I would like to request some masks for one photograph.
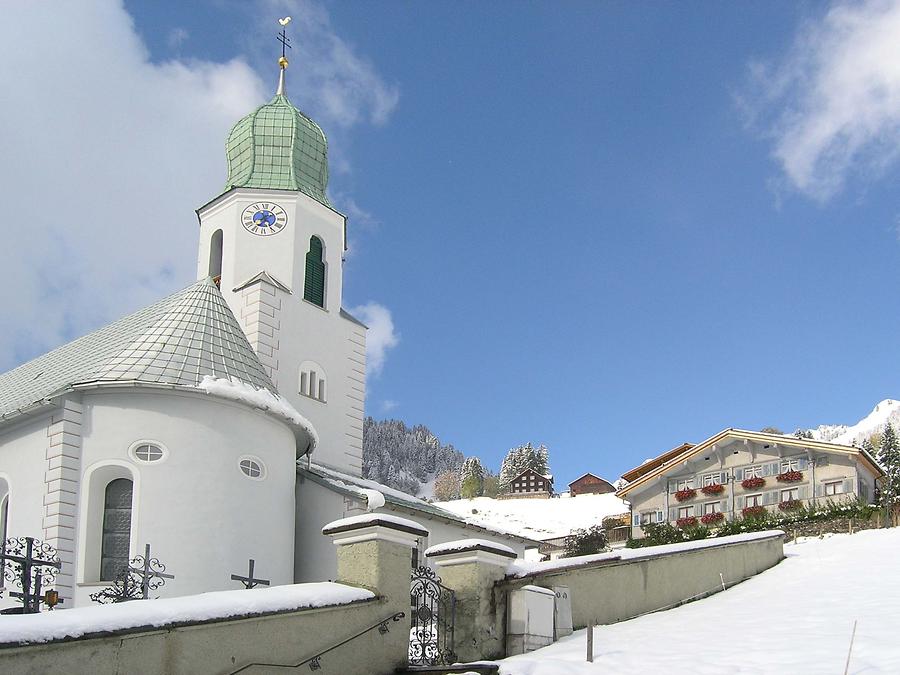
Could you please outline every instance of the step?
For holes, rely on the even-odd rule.
[[[492,662],[484,661],[465,664],[454,664],[450,666],[410,666],[406,669],[395,671],[400,675],[447,675],[467,673],[474,673],[478,675],[496,675],[499,671],[499,665]]]

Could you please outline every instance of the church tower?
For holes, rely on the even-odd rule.
[[[285,91],[286,58],[282,55],[276,96],[234,124],[226,143],[228,172],[224,192],[197,210],[200,223],[198,279],[213,277],[276,387],[314,426],[321,439],[311,461],[359,476],[362,469],[362,435],[365,393],[365,326],[342,309],[342,265],[346,246],[346,217],[331,206],[326,191],[328,178],[327,141],[321,128],[288,100]]]

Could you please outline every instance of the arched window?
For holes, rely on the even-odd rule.
[[[222,267],[223,245],[223,233],[220,228],[213,233],[210,243],[208,275],[219,285],[221,279]]]
[[[304,396],[314,399],[323,403],[326,403],[326,378],[323,368],[319,365],[311,361],[304,361],[300,366],[300,374],[299,393]]]
[[[130,545],[133,483],[130,479],[120,478],[107,483],[105,492],[102,534],[100,580],[105,581],[113,580],[128,565]]]
[[[323,260],[323,243],[318,237],[314,236],[310,238],[310,247],[306,257],[304,299],[324,308],[325,282],[325,264]]]

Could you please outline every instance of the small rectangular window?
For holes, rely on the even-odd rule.
[[[304,372],[301,374],[300,389],[300,393],[303,395],[309,396],[309,386],[308,373]]]
[[[832,482],[828,482],[824,484],[824,492],[825,496],[830,496],[842,494],[842,481],[836,481]]]
[[[749,495],[745,497],[745,507],[752,507],[763,506],[763,496],[760,492],[760,494]]]
[[[762,478],[763,469],[762,465],[756,465],[754,466],[746,467],[743,471],[743,479],[754,478]]]
[[[693,517],[694,513],[694,506],[687,506],[683,507],[678,507],[678,519],[684,518]]]
[[[703,515],[718,513],[719,511],[720,513],[719,502],[711,502],[703,504]]]
[[[694,481],[692,476],[692,478],[682,479],[676,481],[676,491],[688,489],[693,489],[694,485]]]
[[[799,496],[799,488],[793,488],[785,489],[781,491],[781,501],[784,502],[798,500]]]
[[[790,458],[782,461],[781,466],[781,472],[784,473],[791,471],[798,471],[800,462],[799,458]]]

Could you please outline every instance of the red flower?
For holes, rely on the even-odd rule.
[[[749,507],[742,508],[742,514],[745,518],[748,517],[752,518],[753,517],[764,515],[766,511],[765,507],[761,506],[753,506]]]
[[[788,471],[780,474],[776,476],[776,480],[782,482],[798,482],[803,480],[803,474],[799,471]]]
[[[677,501],[681,502],[690,499],[694,498],[696,495],[696,490],[690,488],[677,491],[674,495]]]
[[[755,489],[761,487],[765,484],[765,479],[757,477],[753,477],[745,479],[741,482],[742,487],[746,489]]]
[[[715,495],[724,492],[725,486],[721,484],[714,484],[702,487],[701,490],[704,494],[711,495]]]
[[[708,513],[703,515],[700,519],[703,524],[712,524],[720,521],[724,519],[724,513],[720,512],[716,512],[712,513]]]
[[[799,500],[787,500],[779,503],[778,508],[783,511],[788,511],[795,510],[801,508],[802,504]]]
[[[676,523],[677,527],[682,528],[689,527],[697,525],[697,517],[686,517],[677,519]]]

